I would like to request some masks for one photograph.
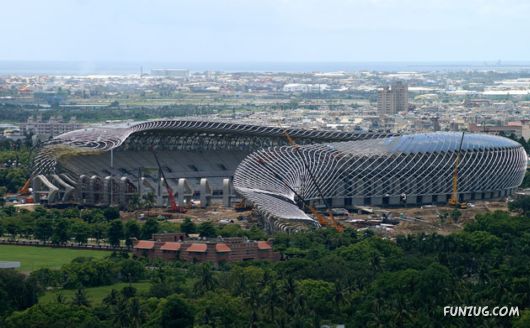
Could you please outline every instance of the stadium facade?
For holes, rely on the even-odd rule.
[[[175,194],[176,201],[182,206],[194,199],[204,208],[216,199],[229,206],[232,199],[243,198],[251,203],[263,219],[268,230],[291,229],[318,224],[300,208],[302,202],[323,206],[323,198],[334,207],[353,208],[357,206],[395,206],[446,203],[451,195],[452,175],[462,133],[438,133],[403,135],[304,130],[212,121],[190,120],[157,120],[133,124],[125,124],[82,129],[62,134],[46,144],[35,158],[32,180],[33,194],[36,201],[52,205],[71,204],[94,206],[117,205],[126,208],[134,196],[153,193],[159,206],[168,205],[168,196],[162,180],[163,175]],[[519,144],[506,138],[476,134],[466,134],[463,141],[459,169],[459,199],[465,201],[498,198],[511,194],[521,183],[526,169],[526,153]],[[297,146],[289,146],[286,134],[296,141]]]
[[[62,134],[44,145],[35,159],[32,181],[33,193],[36,201],[51,205],[74,204],[97,206],[118,205],[126,208],[134,195],[155,194],[158,205],[163,206],[168,203],[168,194],[162,182],[162,175],[166,178],[180,206],[188,204],[191,199],[200,199],[201,206],[205,207],[214,199],[222,200],[228,207],[232,199],[240,197],[233,193],[232,180],[236,168],[246,156],[257,150],[287,144],[286,133],[296,139],[300,145],[381,137],[386,135],[376,134],[305,130],[211,121],[189,120],[157,120],[133,124],[125,124],[82,129]],[[156,161],[158,157],[160,167]]]
[[[450,132],[392,136],[376,139],[309,145],[297,147],[285,146],[263,149],[248,156],[237,168],[234,179],[235,190],[246,199],[251,201],[269,225],[269,230],[296,228],[296,224],[314,222],[311,217],[300,209],[303,202],[316,206],[330,205],[334,207],[349,208],[356,206],[397,206],[431,204],[447,204],[452,194],[452,186],[456,157],[460,150],[460,163],[458,167],[458,197],[461,202],[498,198],[509,195],[522,183],[527,165],[527,156],[521,144],[506,138],[481,134],[465,134],[462,141],[462,133]]]

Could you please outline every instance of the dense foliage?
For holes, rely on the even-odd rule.
[[[4,196],[5,192],[13,193],[17,192],[22,187],[29,175],[29,169],[30,159],[32,152],[31,138],[29,137],[24,140],[16,140],[18,141],[6,140],[0,141],[0,185],[2,188],[0,191],[0,196]]]
[[[342,234],[326,229],[290,235],[276,234],[274,246],[288,259],[278,262],[248,262],[225,265],[215,268],[208,264],[148,262],[118,254],[102,260],[79,258],[57,270],[37,270],[24,280],[37,291],[48,287],[73,289],[77,292],[70,298],[58,297],[54,303],[31,305],[35,302],[17,303],[4,311],[6,327],[60,327],[73,326],[128,327],[311,327],[329,323],[344,323],[348,327],[435,327],[448,326],[473,327],[481,325],[494,327],[511,326],[526,327],[530,319],[530,221],[525,217],[515,217],[503,212],[480,215],[462,231],[448,236],[420,234],[400,237],[393,241],[348,229]],[[443,307],[448,305],[519,306],[521,317],[443,317]],[[121,290],[111,290],[101,303],[92,301],[84,292],[84,288],[112,284],[119,281],[146,281],[152,282],[149,291],[140,293],[130,286]]]
[[[124,223],[120,220],[120,214],[118,208],[94,209],[78,209],[72,208],[64,210],[46,210],[38,206],[33,212],[25,210],[17,210],[11,206],[0,208],[0,237],[4,236],[11,240],[16,240],[21,238],[34,239],[55,244],[64,244],[68,242],[74,242],[80,244],[87,244],[91,238],[93,242],[99,243],[103,242],[115,246],[131,245],[133,239],[151,239],[153,233],[164,232],[174,232],[181,231],[187,233],[198,233],[204,237],[212,237],[221,236],[226,237],[245,236],[251,239],[266,239],[266,234],[255,226],[248,230],[244,230],[238,224],[228,224],[220,226],[216,226],[207,221],[196,225],[187,217],[181,225],[168,222],[163,218],[148,218],[143,223],[132,219]]]

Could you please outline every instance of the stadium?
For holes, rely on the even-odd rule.
[[[393,136],[383,138],[299,146],[284,146],[268,148],[253,153],[240,164],[235,173],[234,184],[236,191],[252,203],[266,220],[270,230],[287,229],[294,223],[317,223],[301,209],[304,203],[315,207],[324,205],[341,208],[351,208],[357,206],[398,206],[432,204],[447,204],[452,194],[455,160],[460,152],[457,172],[458,186],[458,197],[460,202],[498,198],[508,196],[522,183],[527,165],[527,156],[521,144],[506,138],[482,134],[442,133],[434,133]]]
[[[267,230],[296,230],[300,227],[318,225],[314,218],[303,210],[304,204],[352,209],[359,206],[411,206],[427,204],[446,204],[451,196],[454,165],[458,153],[461,157],[458,172],[458,198],[462,202],[505,197],[521,184],[526,168],[527,155],[520,144],[505,138],[488,135],[468,134],[461,140],[462,133],[436,133],[401,135],[308,130],[201,120],[157,120],[133,124],[122,124],[77,130],[60,135],[43,146],[34,161],[32,184],[35,201],[50,205],[114,206],[127,207],[133,197],[154,194],[157,206],[170,206],[173,192],[177,206],[188,206],[193,202],[205,208],[216,201],[229,208],[234,200],[243,199],[252,205],[263,221]],[[289,145],[289,138],[297,143]]]
[[[385,136],[377,134],[306,130],[212,121],[190,120],[158,120],[132,124],[121,124],[77,130],[60,135],[43,146],[33,162],[32,184],[34,201],[51,205],[67,204],[93,206],[117,205],[125,209],[134,195],[155,194],[157,206],[165,206],[170,202],[166,182],[175,194],[176,204],[184,206],[194,200],[204,208],[214,201],[220,201],[226,206],[240,197],[233,192],[232,180],[235,170],[247,155],[257,150],[287,144],[286,134],[293,137],[300,145],[374,138]]]

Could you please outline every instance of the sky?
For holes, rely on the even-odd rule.
[[[530,34],[530,1],[523,0],[249,0],[13,0],[0,0],[0,60],[37,61],[124,61],[209,62],[385,62],[480,61],[530,61],[530,43],[527,39]]]

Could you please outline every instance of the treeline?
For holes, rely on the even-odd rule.
[[[11,240],[16,240],[20,238],[37,240],[57,244],[64,244],[70,242],[86,245],[91,238],[97,243],[104,242],[112,246],[118,246],[122,245],[131,246],[133,239],[151,239],[153,233],[166,232],[198,233],[202,237],[215,237],[219,236],[228,237],[246,237],[259,240],[266,239],[266,234],[254,225],[250,230],[242,229],[238,224],[228,224],[216,227],[212,222],[207,221],[197,225],[187,217],[181,225],[168,222],[163,218],[147,218],[144,223],[133,219],[123,223],[120,219],[119,209],[111,207],[103,209],[85,209],[81,210],[73,208],[64,210],[47,210],[39,206],[33,211],[21,210],[17,211],[15,207],[9,206],[0,208],[0,237],[6,237]]]
[[[4,103],[0,103],[0,121],[6,122],[21,123],[27,121],[28,117],[40,114],[46,121],[52,116],[62,115],[63,119],[68,120],[74,115],[79,122],[99,122],[107,120],[144,120],[165,117],[173,117],[193,115],[205,115],[215,113],[220,111],[238,109],[233,106],[220,104],[212,105],[201,105],[177,104],[158,106],[120,106],[118,102],[114,102],[108,106],[80,107],[68,106],[57,108],[48,108],[44,109],[37,106],[25,106]]]
[[[461,232],[447,236],[420,234],[400,237],[392,241],[373,236],[370,232],[358,232],[348,228],[342,235],[328,228],[288,235],[281,233],[274,236],[274,248],[284,253],[288,259],[280,262],[247,262],[221,265],[218,269],[206,264],[148,262],[116,256],[102,260],[77,260],[57,271],[38,271],[25,278],[40,289],[50,285],[76,289],[75,295],[68,300],[59,295],[54,303],[35,305],[26,310],[5,315],[5,326],[10,327],[92,326],[106,327],[319,327],[324,324],[342,323],[349,327],[475,327],[480,326],[503,327],[528,327],[530,322],[530,222],[527,217],[516,217],[502,211],[480,215]],[[493,306],[519,306],[521,317],[451,317],[443,315],[443,307],[460,305]],[[82,288],[126,280],[148,279],[151,283],[149,291],[141,293],[131,288],[110,292],[101,304],[89,299]],[[19,310],[28,304],[14,308]]]

